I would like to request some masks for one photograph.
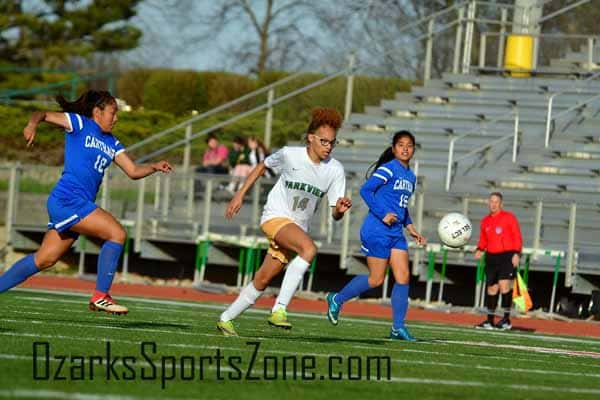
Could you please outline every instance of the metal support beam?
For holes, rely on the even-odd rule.
[[[453,62],[453,67],[452,71],[455,75],[459,73],[459,66],[461,57],[462,43],[464,17],[465,11],[464,6],[458,10],[458,16],[456,32]]]
[[[435,20],[433,18],[429,20],[428,25],[427,36],[425,57],[424,68],[424,75],[423,79],[425,83],[431,79],[432,50],[433,46],[433,32]]]
[[[145,186],[146,179],[140,179],[138,182],[138,191],[137,206],[136,215],[135,232],[134,251],[139,253],[141,250],[141,244],[142,228],[144,220],[144,208]]]
[[[568,234],[568,244],[567,259],[565,275],[565,287],[571,287],[573,282],[574,267],[575,259],[575,253],[574,249],[575,239],[576,217],[576,203],[572,203],[570,207],[569,225]]]
[[[352,111],[353,97],[354,75],[354,69],[356,61],[356,55],[352,52],[349,57],[349,61],[347,78],[346,93],[345,98],[344,119],[347,121],[349,118]]]
[[[268,105],[265,122],[264,143],[267,148],[271,147],[272,126],[273,114],[273,104],[275,96],[275,89],[270,89],[268,93]]]
[[[534,222],[534,229],[533,250],[534,248],[533,260],[537,261],[539,257],[536,251],[540,248],[541,236],[542,219],[543,211],[543,203],[541,200],[537,202],[536,206]]]

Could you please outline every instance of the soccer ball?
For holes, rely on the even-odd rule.
[[[460,213],[448,213],[440,221],[438,225],[438,234],[440,239],[446,246],[453,247],[461,247],[467,244],[472,234],[472,227],[471,223],[467,217]]]

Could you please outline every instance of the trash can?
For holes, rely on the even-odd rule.
[[[511,71],[510,73],[512,77],[530,77],[530,73],[526,72],[532,70],[533,52],[533,37],[526,35],[509,35],[506,42],[505,61],[504,68]]]

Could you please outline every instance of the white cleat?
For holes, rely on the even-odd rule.
[[[110,314],[119,315],[124,315],[128,313],[128,308],[117,304],[114,301],[108,294],[105,297],[89,303],[89,309],[92,311],[103,311]]]

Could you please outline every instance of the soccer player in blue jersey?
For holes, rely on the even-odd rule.
[[[338,293],[329,293],[327,297],[328,307],[328,319],[333,325],[337,325],[339,312],[345,302],[372,288],[379,287],[383,283],[388,265],[390,265],[395,279],[391,300],[393,311],[393,324],[390,335],[390,339],[417,341],[406,328],[404,322],[408,306],[409,272],[409,259],[407,242],[403,234],[405,228],[419,245],[426,244],[426,239],[414,228],[407,207],[409,199],[415,189],[416,177],[408,165],[415,151],[415,138],[409,131],[399,131],[393,135],[392,145],[383,152],[379,159],[367,172],[367,179],[359,192],[370,209],[361,228],[361,252],[366,255],[369,275],[359,275],[354,278]]]
[[[126,237],[125,228],[109,213],[95,205],[95,199],[106,169],[113,160],[131,179],[140,179],[159,171],[167,173],[172,169],[167,161],[143,165],[136,165],[125,152],[124,147],[111,133],[117,119],[117,102],[109,92],[89,90],[74,102],[68,102],[61,95],[56,98],[64,112],[35,111],[23,131],[28,148],[34,142],[37,126],[43,121],[65,129],[64,171],[50,194],[46,205],[49,217],[48,229],[38,251],[19,260],[0,277],[0,294],[21,283],[31,276],[54,265],[63,254],[69,249],[80,234],[105,240],[98,258],[96,289],[91,298],[89,308],[96,311],[103,311],[114,314],[126,314],[129,309],[114,302],[109,293]]]

